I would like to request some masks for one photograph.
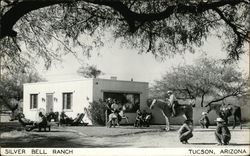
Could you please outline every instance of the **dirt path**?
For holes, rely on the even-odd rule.
[[[148,128],[143,128],[141,129],[130,126],[125,126],[116,128],[96,127],[61,127],[53,128],[51,132],[35,132],[17,131],[3,132],[1,135],[1,139],[0,146],[5,147],[86,147],[84,148],[91,147],[119,148],[122,147],[154,147],[198,147],[217,147],[215,141],[214,134],[215,126],[208,129],[201,129],[196,127],[193,133],[194,137],[190,139],[189,144],[185,145],[181,144],[178,139],[177,132],[178,126],[173,126],[172,131],[168,132],[161,130],[162,126],[155,125]],[[249,127],[241,130],[238,129],[232,130],[231,129],[232,139],[229,146],[240,147],[248,147],[250,144],[250,131]]]

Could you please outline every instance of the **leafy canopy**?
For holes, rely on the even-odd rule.
[[[13,98],[14,99],[17,101],[23,99],[23,84],[26,83],[30,83],[34,82],[45,81],[45,79],[41,77],[38,73],[30,69],[25,71],[21,68],[20,69],[16,69],[16,70],[10,73],[5,72],[2,76],[1,74],[0,93],[0,106],[4,105],[11,110],[15,107],[13,102],[11,102]]]
[[[247,80],[242,73],[237,70],[236,66],[229,64],[223,64],[221,61],[205,57],[200,57],[202,58],[197,59],[194,65],[182,65],[175,67],[171,70],[166,72],[163,76],[161,80],[155,82],[155,83],[151,89],[154,97],[157,95],[163,98],[166,94],[169,89],[175,91],[179,98],[201,98],[201,105],[202,107],[205,100],[208,104],[224,100],[226,98],[235,96],[241,96],[246,94],[249,89],[247,84]]]
[[[97,69],[98,68],[94,65],[85,65],[87,66],[82,66],[77,70],[79,71],[77,71],[79,75],[81,75],[86,78],[97,78],[101,75],[104,74],[101,70]]]
[[[1,41],[0,45],[6,49],[0,53],[6,60],[16,62],[22,58],[44,58],[46,67],[49,67],[52,61],[69,52],[74,54],[80,48],[84,55],[90,56],[93,48],[103,46],[103,40],[107,37],[104,32],[111,32],[114,39],[121,39],[125,45],[134,48],[138,48],[140,53],[151,52],[156,56],[162,58],[187,51],[193,52],[196,46],[201,46],[209,36],[215,36],[219,38],[223,41],[224,49],[228,54],[228,59],[240,59],[240,54],[244,53],[243,49],[244,41],[249,41],[248,33],[249,31],[249,0],[154,0],[87,0],[3,0],[1,3],[0,17],[1,15],[1,31],[0,35]],[[21,46],[25,43],[25,47]]]

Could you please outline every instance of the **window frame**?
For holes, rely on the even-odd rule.
[[[73,92],[63,92],[62,95],[62,110],[65,111],[72,111],[73,103]],[[70,101],[70,105],[69,103],[70,108],[67,108],[68,104],[68,95],[70,98],[69,97]],[[66,95],[66,99],[65,101],[65,97]]]
[[[31,94],[30,95],[30,110],[34,110],[38,109],[38,94],[37,93],[33,93]]]

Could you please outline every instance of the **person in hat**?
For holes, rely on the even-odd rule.
[[[105,113],[106,118],[106,122],[108,122],[109,118],[109,116],[112,112],[111,111],[112,99],[111,98],[107,98],[105,101],[106,110]]]
[[[209,119],[207,115],[207,112],[202,112],[202,116],[200,120],[199,121],[200,124],[202,128],[206,128],[204,127],[208,128],[210,124]]]
[[[169,104],[170,102],[170,106],[172,109],[172,117],[175,117],[176,115],[176,109],[175,111],[176,107],[177,105],[178,107],[178,102],[173,92],[172,91],[168,91],[167,93],[169,98],[168,97]]]
[[[182,144],[187,144],[189,139],[192,137],[193,137],[192,130],[193,132],[193,124],[192,120],[185,120],[184,123],[178,131],[179,135],[179,138],[180,142],[184,143]]]
[[[230,131],[226,125],[224,120],[222,118],[218,118],[215,120],[217,123],[217,127],[215,133],[215,137],[218,143],[217,145],[228,145],[230,140],[231,140],[231,135]]]

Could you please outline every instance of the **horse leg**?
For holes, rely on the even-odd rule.
[[[166,126],[165,130],[168,131],[170,130],[169,120],[167,116],[165,116]]]
[[[111,117],[107,118],[110,119],[106,122],[106,126],[110,128],[111,128],[112,124],[112,118]]]
[[[242,129],[241,118],[241,116],[238,116],[239,121],[240,125],[240,129]]]
[[[239,120],[240,125],[240,129],[242,129],[241,118],[241,109],[239,109],[239,112],[237,116]]]
[[[181,115],[183,116],[186,121],[187,119],[187,118],[185,114]]]
[[[232,128],[233,130],[236,126],[236,115],[234,115],[233,127]]]
[[[242,129],[241,118],[241,116],[234,115],[234,121],[233,130],[236,126],[236,119],[238,118],[239,119],[240,129]]]
[[[129,123],[128,117],[126,116],[125,115],[126,122]]]
[[[166,123],[166,127],[165,130],[168,131],[170,130],[169,121],[168,117],[166,116],[163,110],[161,111],[163,115],[165,118]]]

